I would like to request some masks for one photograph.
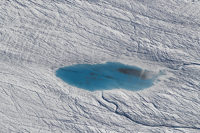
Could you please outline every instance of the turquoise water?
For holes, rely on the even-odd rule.
[[[73,86],[91,91],[99,90],[118,89],[118,88],[130,90],[140,90],[146,88],[147,88],[153,85],[153,81],[155,80],[155,76],[153,76],[147,71],[145,71],[138,67],[125,65],[117,62],[108,62],[104,64],[93,64],[95,65],[87,64],[80,64],[59,68],[56,72],[56,76],[60,78],[67,83]]]

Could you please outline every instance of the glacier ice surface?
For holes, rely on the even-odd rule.
[[[182,0],[77,0],[1,0],[0,3],[0,133],[17,132],[38,132],[43,133],[58,132],[100,132],[177,132],[196,133],[200,132],[200,36],[200,0]],[[130,91],[121,89],[90,92],[67,84],[57,77],[55,75],[56,70],[61,67],[77,64],[101,64],[109,61],[118,62],[125,64],[139,67],[143,69],[150,70],[162,71],[166,74],[158,78],[159,81],[152,87],[139,91]]]

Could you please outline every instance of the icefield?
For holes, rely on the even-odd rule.
[[[78,133],[76,132],[95,133],[167,133],[200,133],[200,0],[0,0],[0,133]],[[140,91],[131,91],[123,89],[119,89],[96,91],[91,92],[83,89],[72,86],[64,82],[55,75],[56,70],[61,67],[78,64],[97,64],[107,62],[120,62],[124,64],[136,66],[150,70],[156,73],[161,72],[163,73],[151,87]]]

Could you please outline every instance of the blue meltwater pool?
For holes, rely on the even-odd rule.
[[[91,91],[99,90],[120,89],[134,90],[133,91],[139,90],[150,87],[154,84],[153,83],[157,76],[155,75],[151,72],[146,70],[142,70],[141,68],[133,66],[126,65],[116,62],[108,62],[104,64],[78,64],[61,68],[59,68],[56,72],[56,76],[60,78],[65,82],[73,86]]]

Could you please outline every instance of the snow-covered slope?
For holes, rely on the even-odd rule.
[[[200,2],[196,0],[191,1],[187,0],[35,0],[1,0],[0,3],[0,133],[17,132],[45,133],[52,132],[147,132],[191,132],[196,133],[200,132],[200,16]],[[162,71],[165,75],[161,76],[153,87],[137,92],[122,90],[99,91],[91,92],[70,86],[55,76],[55,72],[57,68],[73,64],[86,63],[103,63],[108,61],[116,61],[131,65],[138,66],[155,72]]]

